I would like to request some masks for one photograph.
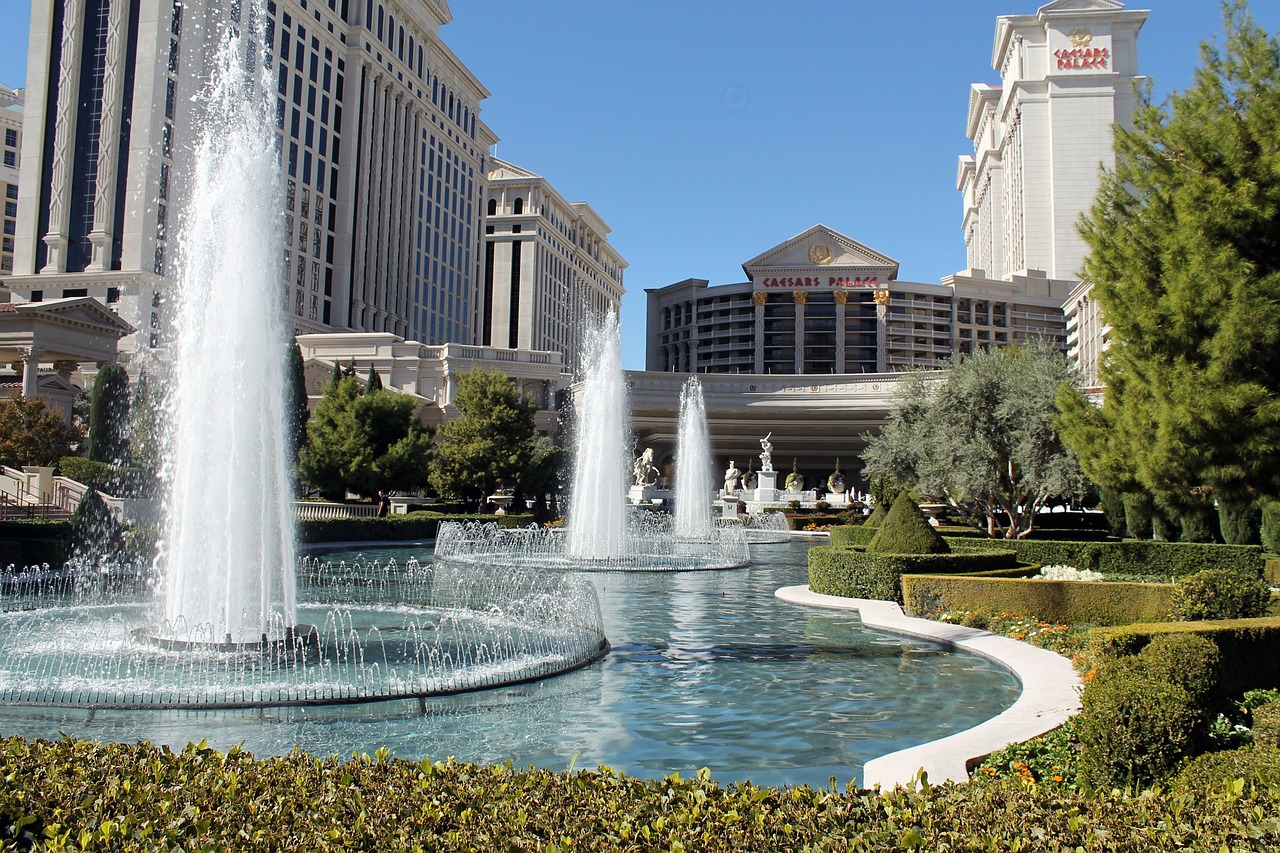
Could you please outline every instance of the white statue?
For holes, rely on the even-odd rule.
[[[731,497],[739,490],[742,473],[736,466],[734,461],[730,460],[729,465],[724,474],[724,496]]]
[[[771,453],[773,446],[770,441],[771,432],[760,440],[762,451],[760,458],[762,462],[761,472],[772,472],[773,470],[771,459]]]
[[[652,448],[646,448],[633,464],[633,470],[634,486],[648,488],[656,484],[659,474],[658,470],[653,464],[654,453]]]

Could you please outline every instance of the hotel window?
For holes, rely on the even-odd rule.
[[[9,147],[17,147],[17,131],[14,129],[6,129],[5,134],[5,144]]]

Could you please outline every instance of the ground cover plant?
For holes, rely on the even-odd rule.
[[[883,851],[947,850],[1220,851],[1265,851],[1280,845],[1280,785],[1264,781],[1176,796],[1157,791],[1136,798],[1111,791],[1093,797],[1039,783],[920,784],[891,791],[756,787],[748,783],[720,786],[705,771],[692,778],[637,779],[605,769],[571,772],[396,760],[383,755],[342,760],[295,753],[259,760],[236,748],[225,754],[199,745],[176,752],[150,745],[0,740],[0,841],[5,849],[115,850],[185,849],[366,850],[661,850],[665,851],[816,850]]]

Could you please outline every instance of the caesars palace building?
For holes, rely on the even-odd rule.
[[[975,84],[970,88],[967,130],[975,151],[960,158],[956,184],[964,199],[962,225],[967,251],[967,268],[934,284],[898,280],[898,262],[825,225],[816,225],[743,263],[745,281],[716,285],[694,278],[647,291],[646,371],[631,375],[637,435],[661,459],[674,448],[674,422],[661,414],[660,399],[671,400],[685,374],[696,373],[702,378],[715,453],[744,469],[759,452],[758,440],[771,431],[776,468],[789,471],[792,458],[811,483],[824,479],[839,456],[847,472],[864,445],[861,436],[884,422],[898,371],[911,367],[941,367],[955,354],[1045,339],[1064,349],[1092,386],[1106,335],[1078,272],[1087,250],[1075,227],[1079,216],[1092,204],[1101,165],[1113,167],[1112,128],[1129,123],[1135,104],[1138,34],[1149,12],[1107,0],[1055,0],[1031,14],[998,17],[991,63],[1000,76],[999,85]]]

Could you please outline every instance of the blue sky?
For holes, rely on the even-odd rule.
[[[955,176],[957,157],[972,150],[964,131],[969,83],[998,81],[989,64],[997,15],[1035,13],[1038,0],[653,0],[629,3],[587,0],[450,0],[454,21],[440,30],[444,41],[491,93],[480,116],[501,138],[496,155],[545,176],[567,200],[589,202],[612,228],[611,241],[629,263],[622,316],[624,366],[643,368],[645,290],[695,276],[717,284],[744,280],[741,263],[819,222],[898,260],[901,279],[932,282],[966,265]],[[1222,31],[1220,5],[1214,0],[1149,0],[1125,5],[1152,10],[1139,38],[1139,68],[1153,79],[1158,96],[1187,86],[1199,61],[1199,44]],[[0,81],[17,86],[24,81],[28,0],[0,0]],[[1280,2],[1252,0],[1253,16],[1271,31],[1280,30]]]

